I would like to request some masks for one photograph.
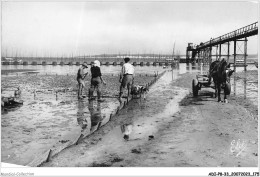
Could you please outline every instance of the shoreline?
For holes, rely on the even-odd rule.
[[[2,75],[5,74],[13,73],[22,72],[27,72],[38,71],[35,69],[7,69],[5,70],[1,69],[1,73]]]

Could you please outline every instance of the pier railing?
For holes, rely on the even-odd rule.
[[[196,46],[196,49],[200,50],[201,49],[213,46],[219,44],[225,43],[226,42],[243,38],[258,34],[258,22],[254,22],[256,23],[253,23],[244,27],[240,28],[236,30],[223,35],[216,38],[210,40],[206,42]]]

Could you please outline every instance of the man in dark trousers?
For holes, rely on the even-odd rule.
[[[88,68],[87,64],[85,61],[80,68],[78,70],[77,76],[78,86],[79,84],[78,97],[79,99],[83,98],[82,92],[84,88],[85,90],[85,84],[84,80],[86,76],[88,73],[87,71],[85,74],[85,69]]]
[[[91,85],[89,91],[89,100],[93,100],[94,99],[93,94],[96,88],[97,92],[97,95],[99,103],[100,102],[102,102],[105,101],[101,99],[101,84],[104,83],[102,84],[106,85],[105,81],[103,80],[100,68],[100,64],[101,65],[99,61],[97,60],[95,60],[90,70],[91,70]]]

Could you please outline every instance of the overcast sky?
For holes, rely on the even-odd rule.
[[[208,41],[212,36],[213,38],[258,21],[258,4],[253,2],[172,2],[2,2],[2,53],[4,56],[7,50],[8,55],[18,53],[18,55],[56,56],[82,55],[110,53],[160,53],[171,54],[175,41],[175,50],[179,50],[184,55],[188,42],[192,42],[196,44]],[[248,53],[257,53],[257,37],[250,37],[249,42]]]

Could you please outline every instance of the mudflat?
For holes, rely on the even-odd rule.
[[[112,120],[89,137],[83,140],[77,145],[70,148],[66,149],[46,163],[42,166],[61,167],[140,167],[247,167],[257,167],[258,163],[258,111],[257,106],[249,101],[231,94],[228,98],[229,103],[219,103],[213,96],[214,89],[204,89],[199,92],[199,96],[194,98],[191,92],[191,84],[194,74],[189,73],[180,75],[174,79],[170,79],[172,74],[168,72],[153,86],[145,99],[134,99],[116,116]],[[131,129],[128,142],[123,138],[123,134],[121,128],[124,125],[131,125]]]

